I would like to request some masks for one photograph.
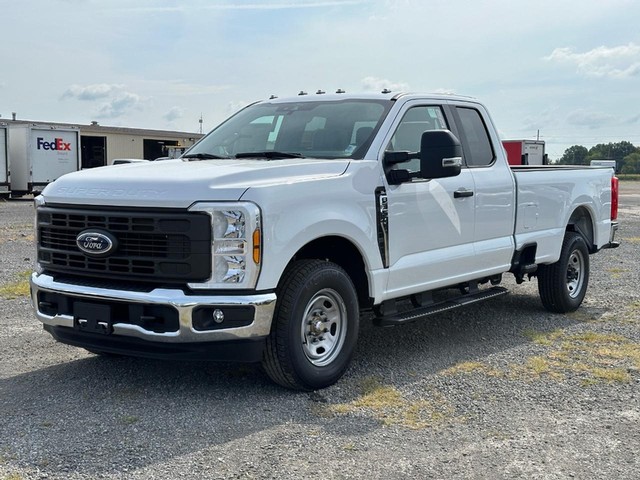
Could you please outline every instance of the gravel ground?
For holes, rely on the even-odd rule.
[[[582,479],[598,478],[631,479],[640,478],[640,269],[640,182],[622,183],[620,247],[591,256],[591,283],[583,307],[571,315],[546,313],[539,302],[535,281],[518,286],[508,277],[509,295],[410,325],[388,329],[375,328],[363,319],[358,350],[351,369],[337,385],[314,393],[296,393],[274,386],[256,367],[243,365],[175,363],[128,358],[104,358],[54,342],[35,319],[27,297],[7,298],[7,291],[0,293],[0,480],[36,479],[295,478],[345,479],[349,478]],[[31,202],[0,202],[0,289],[15,284],[33,263],[32,208]]]

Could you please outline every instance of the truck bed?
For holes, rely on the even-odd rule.
[[[514,235],[517,249],[532,243],[537,244],[536,263],[551,263],[558,260],[566,225],[572,215],[581,215],[585,217],[585,230],[591,230],[590,235],[596,248],[600,248],[608,242],[610,229],[611,187],[612,168],[606,173],[603,168],[584,166],[511,166],[516,181],[516,219]]]

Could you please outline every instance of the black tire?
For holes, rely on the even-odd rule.
[[[266,372],[273,381],[287,388],[309,391],[328,387],[340,379],[350,364],[357,342],[359,323],[359,310],[356,292],[350,277],[340,266],[330,262],[318,260],[302,260],[294,263],[286,270],[277,289],[278,298],[271,331],[267,341],[262,363]]]
[[[556,263],[549,265],[540,265],[537,270],[539,295],[545,308],[551,312],[564,313],[575,311],[581,304],[585,296],[589,280],[589,252],[584,238],[576,232],[567,232],[564,238],[560,258]]]

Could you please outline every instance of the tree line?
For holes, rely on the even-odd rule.
[[[561,158],[554,163],[565,165],[589,165],[592,160],[616,160],[616,171],[620,173],[631,174],[640,174],[640,148],[627,141],[623,141],[615,143],[598,144],[588,149],[580,145],[575,145],[567,148]]]

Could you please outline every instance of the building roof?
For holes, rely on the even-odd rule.
[[[40,121],[28,120],[16,120],[0,118],[0,125],[4,124],[9,125],[26,125],[49,126],[64,128],[79,128],[81,133],[98,134],[125,134],[143,136],[161,137],[166,136],[188,138],[192,138],[196,139],[202,137],[203,134],[191,132],[164,130],[145,129],[126,127],[107,126],[99,125],[96,121],[89,124],[80,124]]]

